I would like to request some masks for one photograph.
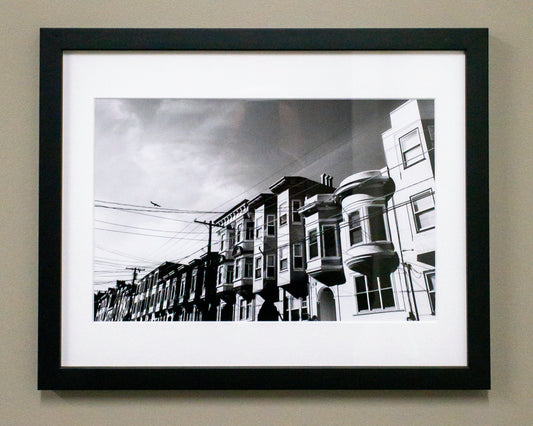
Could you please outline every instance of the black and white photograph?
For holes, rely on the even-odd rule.
[[[99,98],[94,100],[94,247],[93,272],[94,321],[252,322],[256,321],[287,322],[331,321],[354,322],[383,321],[403,322],[434,321],[439,313],[435,238],[436,224],[434,99],[211,99]]]

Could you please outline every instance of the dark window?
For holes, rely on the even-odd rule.
[[[293,265],[294,269],[302,269],[303,267],[303,259],[302,244],[293,244]]]
[[[279,205],[279,225],[280,227],[286,225],[287,223],[287,213],[288,207],[286,202],[284,202]]]
[[[436,309],[435,285],[435,271],[425,272],[426,285],[432,314],[433,315],[435,315]]]
[[[270,236],[275,236],[275,215],[267,215],[267,235]]]
[[[258,279],[262,277],[262,260],[261,256],[255,258],[255,278]]]
[[[363,241],[362,227],[360,213],[359,211],[355,211],[350,215],[349,220],[349,224],[350,244],[352,245],[360,243]]]
[[[240,279],[241,265],[241,259],[235,261],[235,279]]]
[[[254,223],[252,222],[247,222],[246,225],[246,240],[253,240],[254,236]]]
[[[245,258],[244,263],[244,277],[247,278],[251,278],[253,274],[253,262],[252,258]]]
[[[368,208],[368,214],[370,226],[370,235],[372,241],[378,241],[387,240],[384,220],[383,213],[383,208],[374,206]]]
[[[280,271],[283,271],[288,269],[288,261],[287,254],[288,248],[286,247],[283,247],[279,248],[279,257]]]
[[[274,278],[275,274],[275,256],[273,255],[267,255],[267,265],[266,274],[267,278]]]
[[[302,219],[301,218],[300,212],[299,214],[298,211],[301,207],[301,201],[299,200],[293,200],[292,203],[292,222],[295,223],[301,223]]]
[[[234,278],[233,275],[234,269],[233,265],[229,265],[227,266],[226,277],[226,282],[228,283],[232,283]]]
[[[334,256],[338,256],[337,248],[336,229],[335,225],[327,225],[322,227],[322,240],[323,256],[327,257]]]
[[[223,266],[220,266],[218,270],[218,277],[217,282],[219,285],[223,284]]]
[[[308,235],[309,249],[309,259],[312,259],[318,257],[318,241],[317,234],[318,236],[317,230],[311,230]]]
[[[357,304],[358,312],[380,310],[393,307],[395,307],[393,290],[389,276],[384,276],[377,278],[371,278],[364,276],[355,277],[355,293]]]

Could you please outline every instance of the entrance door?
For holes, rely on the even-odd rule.
[[[258,321],[278,321],[279,319],[279,314],[277,309],[274,304],[268,302],[264,302],[258,314]]]
[[[318,314],[318,319],[321,321],[336,321],[336,313],[334,296],[332,291],[328,288],[323,288],[319,295]]]
[[[233,321],[233,305],[229,304],[227,304],[223,306],[221,312],[221,321]]]

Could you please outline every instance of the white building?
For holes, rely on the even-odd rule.
[[[306,271],[309,276],[310,315],[316,315],[318,320],[417,320],[431,318],[435,313],[435,208],[434,195],[433,102],[410,100],[391,112],[391,128],[382,135],[387,167],[381,170],[356,173],[343,180],[333,194],[308,197],[301,211],[305,218],[307,248]]]

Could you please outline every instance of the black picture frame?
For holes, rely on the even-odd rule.
[[[488,30],[479,28],[469,29],[114,29],[76,29],[46,28],[40,32],[40,101],[39,230],[39,297],[38,390],[111,389],[490,389],[489,281],[489,180],[488,143]],[[465,54],[466,150],[467,322],[467,367],[288,367],[222,367],[122,368],[62,367],[61,362],[61,349],[62,205],[62,117],[63,53],[67,51],[180,51],[459,51]]]

